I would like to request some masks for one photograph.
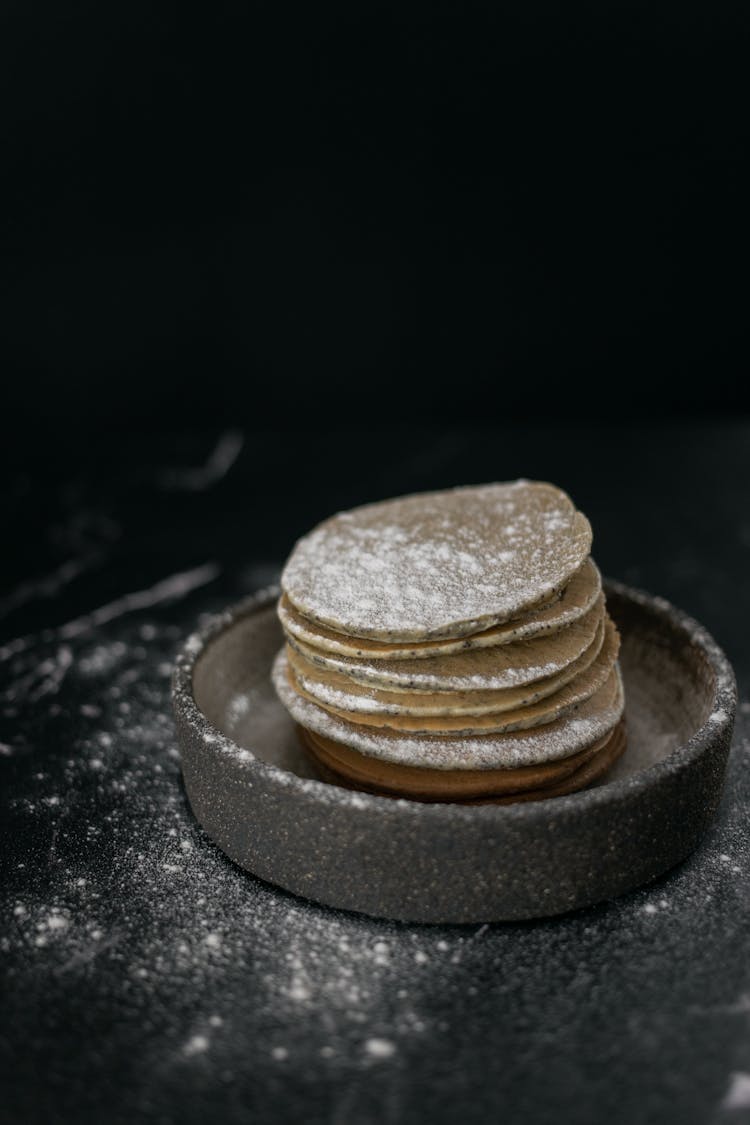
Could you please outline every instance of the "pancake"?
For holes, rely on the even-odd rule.
[[[602,625],[601,634],[607,636],[607,644],[601,646],[600,651],[588,668],[575,677],[559,691],[535,703],[500,712],[485,712],[481,714],[465,714],[415,715],[403,712],[372,714],[348,711],[321,702],[307,690],[291,665],[289,671],[290,684],[299,694],[345,720],[374,728],[432,735],[459,734],[466,735],[530,729],[551,722],[572,711],[601,688],[609,677],[617,656],[618,640],[614,626],[609,621],[607,629]]]
[[[472,648],[491,647],[537,636],[541,634],[558,632],[580,618],[591,609],[601,593],[601,577],[593,560],[589,557],[571,577],[561,593],[541,608],[513,620],[467,636],[457,638],[397,644],[348,636],[319,624],[303,616],[283,594],[279,602],[278,613],[284,632],[313,649],[364,660],[417,659],[449,654]]]
[[[562,631],[487,649],[472,649],[444,656],[435,656],[429,661],[418,659],[365,662],[312,649],[295,638],[287,637],[288,644],[311,664],[326,670],[343,674],[356,683],[373,686],[381,690],[417,692],[458,691],[483,691],[517,687],[553,676],[578,659],[593,642],[604,611],[604,600],[602,595],[587,613]]]
[[[445,771],[399,766],[373,759],[299,727],[301,741],[323,778],[345,787],[385,796],[431,802],[484,803],[506,804],[543,799],[576,791],[590,784],[607,772],[625,749],[626,741],[623,719],[611,733],[578,753],[558,763],[504,770],[459,770]]]
[[[608,773],[627,748],[627,738],[625,721],[621,720],[604,746],[577,770],[567,778],[551,785],[534,790],[523,791],[512,796],[497,798],[492,803],[507,804],[540,800],[560,796],[579,791],[590,786]],[[477,801],[472,803],[485,803]]]
[[[393,797],[465,803],[504,803],[545,799],[580,789],[604,775],[625,748],[623,685],[618,665],[619,635],[607,613],[600,574],[591,556],[591,527],[564,492],[547,483],[521,481],[403,497],[334,515],[297,542],[282,573],[282,592],[277,608],[286,643],[273,664],[273,683],[320,775],[334,783]]]
[[[446,770],[502,768],[541,764],[568,757],[609,734],[622,717],[624,702],[621,678],[616,663],[604,685],[580,705],[573,716],[566,716],[528,730],[470,736],[418,734],[371,728],[364,724],[345,720],[300,695],[289,681],[287,653],[282,649],[275,660],[272,673],[275,689],[281,701],[296,722],[309,730],[373,757],[399,764]]]
[[[292,606],[306,618],[343,634],[396,643],[463,637],[516,618],[538,607],[563,589],[588,556],[591,545],[591,526],[564,492],[548,483],[517,481],[414,495],[365,506],[333,516],[297,542],[281,574],[282,589]]]
[[[602,620],[594,641],[581,657],[556,676],[524,687],[482,692],[443,692],[425,693],[387,692],[349,682],[344,676],[323,673],[326,679],[320,680],[321,671],[306,662],[291,650],[286,651],[293,683],[297,690],[321,706],[337,713],[350,712],[352,721],[360,721],[367,715],[374,724],[384,725],[388,716],[430,717],[438,721],[463,716],[504,715],[557,695],[566,685],[585,677],[594,664],[611,666],[616,659],[619,641],[615,627],[608,618]]]

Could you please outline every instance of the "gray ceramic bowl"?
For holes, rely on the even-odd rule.
[[[331,906],[407,921],[459,923],[525,919],[555,914],[608,899],[648,882],[685,858],[697,845],[719,804],[736,707],[735,677],[725,656],[703,627],[664,601],[611,582],[607,585],[608,606],[623,635],[621,659],[627,702],[628,751],[605,781],[581,793],[516,806],[428,804],[356,793],[319,780],[301,752],[293,722],[277,700],[269,679],[272,659],[283,641],[274,610],[278,590],[264,591],[221,616],[187,641],[177,661],[173,682],[173,700],[186,790],[194,813],[206,832],[232,860],[260,877],[297,894]]]

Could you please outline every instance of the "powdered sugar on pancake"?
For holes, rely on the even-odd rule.
[[[604,684],[617,658],[620,637],[610,620],[602,623],[597,643],[575,663],[573,672],[569,676],[553,677],[539,688],[535,685],[498,693],[383,693],[353,685],[347,685],[343,679],[334,685],[312,678],[293,661],[294,653],[287,653],[292,682],[297,691],[325,709],[338,713],[340,717],[372,726],[439,731],[442,726],[454,732],[460,729],[456,720],[463,716],[467,734],[475,716],[493,716],[494,728],[481,723],[483,729],[519,729],[549,722],[559,714],[592,695]],[[422,728],[416,724],[423,719],[428,719],[428,727]]]
[[[359,637],[351,637],[313,622],[299,613],[284,596],[279,600],[278,613],[284,632],[312,648],[341,655],[371,660],[404,659],[428,659],[437,655],[454,653],[470,648],[493,647],[536,636],[558,632],[588,612],[601,593],[601,577],[593,560],[589,557],[569,580],[561,594],[540,608],[508,622],[490,627],[470,636],[396,644]]]
[[[297,543],[282,573],[282,587],[293,606],[310,619],[347,634],[391,641],[463,636],[521,615],[562,589],[590,552],[591,527],[564,492],[549,484],[519,481],[414,495],[343,512],[324,522]]]
[[[289,680],[286,655],[283,649],[274,661],[273,682],[280,699],[295,720],[307,728],[370,756],[401,764],[436,769],[469,769],[510,768],[559,760],[575,753],[607,735],[622,717],[624,701],[619,669],[616,664],[607,683],[572,714],[540,727],[528,731],[465,737],[407,735],[368,729],[340,719],[296,693]]]
[[[454,654],[434,656],[431,660],[411,659],[367,662],[312,649],[293,638],[288,636],[289,645],[313,666],[344,675],[354,682],[387,690],[420,691],[424,692],[500,690],[520,686],[554,676],[578,659],[593,642],[604,613],[603,596],[587,614],[561,632],[488,649],[469,649]]]

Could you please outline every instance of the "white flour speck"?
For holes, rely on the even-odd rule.
[[[383,1060],[391,1057],[395,1054],[396,1048],[393,1042],[384,1038],[373,1037],[365,1041],[364,1048],[365,1051],[371,1058]]]
[[[379,941],[374,944],[373,948],[375,964],[383,965],[388,963],[389,955],[389,948],[386,942]]]
[[[750,1108],[750,1074],[742,1072],[734,1072],[730,1078],[730,1085],[721,1104],[722,1108],[730,1110]]]
[[[206,1036],[198,1034],[190,1038],[183,1048],[183,1053],[188,1056],[192,1056],[206,1052],[210,1045],[210,1041]]]
[[[68,929],[69,922],[67,918],[60,914],[56,913],[52,913],[46,920],[46,928],[53,931],[60,931]]]

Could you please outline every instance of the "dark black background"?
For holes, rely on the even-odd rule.
[[[3,321],[5,446],[16,452],[77,448],[113,434],[226,423],[287,428],[349,422],[482,421],[735,414],[745,407],[747,285],[746,70],[749,19],[747,6],[631,3],[556,5],[534,1],[521,4],[221,4],[192,9],[170,3],[4,5],[1,19],[3,211],[6,222]]]

